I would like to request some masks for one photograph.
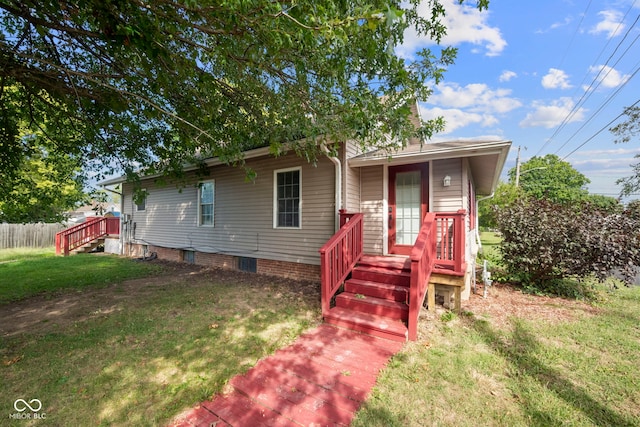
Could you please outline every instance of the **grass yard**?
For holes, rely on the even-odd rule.
[[[165,265],[160,276],[157,272],[158,266],[145,270],[154,277],[105,286],[106,280],[90,271],[105,261],[105,255],[47,259],[37,256],[32,260],[38,265],[56,265],[59,285],[89,275],[99,286],[86,286],[79,292],[75,289],[52,298],[50,294],[0,305],[0,405],[3,424],[28,425],[25,421],[7,419],[17,398],[41,400],[47,425],[161,425],[182,411],[222,390],[227,381],[235,375],[246,371],[259,359],[290,343],[304,330],[319,321],[319,291],[317,287],[284,280],[274,281],[256,275],[214,271],[199,273],[189,266],[174,268]],[[26,290],[32,286],[38,290],[54,291],[51,286],[42,289],[30,278],[14,276],[13,283]],[[29,261],[23,259],[0,266],[22,265],[19,271],[37,275],[36,267],[28,268]],[[119,268],[140,268],[140,263],[116,257]],[[39,311],[41,320],[33,319],[29,323],[21,316]],[[15,300],[16,293],[3,294],[3,301]]]
[[[482,250],[481,254],[483,258],[493,261],[500,259],[499,245],[501,241],[501,237],[498,233],[489,231],[481,231],[480,235],[482,243]]]
[[[97,255],[87,254],[64,257],[54,255],[56,250],[52,247],[43,249],[32,249],[28,248],[0,250],[0,304],[27,298],[39,294],[50,294],[69,289],[82,289],[88,287],[105,286],[134,278],[148,276],[159,271],[156,266],[136,262],[116,256],[101,254]]]
[[[393,360],[378,382],[373,394],[358,414],[352,426],[561,426],[640,426],[640,327],[640,287],[622,290],[610,296],[595,316],[578,313],[572,321],[531,321],[524,318],[512,317],[507,327],[494,326],[491,319],[469,313],[448,322],[440,320],[418,342],[410,343]]]
[[[261,276],[213,270],[199,271],[195,266],[151,263],[150,277],[109,284],[96,278],[79,290],[54,291],[53,287],[23,294],[33,296],[19,300],[4,295],[6,287],[1,288],[0,317],[0,406],[5,425],[31,425],[28,421],[7,419],[16,398],[41,400],[47,425],[162,425],[187,408],[218,393],[233,376],[249,369],[257,360],[292,342],[302,331],[320,322],[319,286]],[[594,306],[586,303],[519,293],[511,288],[492,287],[486,300],[476,296],[463,305],[463,316],[444,311],[423,314],[418,342],[407,343],[382,373],[371,396],[357,414],[352,426],[597,426],[640,426],[640,286],[607,294]],[[94,257],[54,258],[56,262],[68,261],[66,274],[75,280],[94,267]],[[14,262],[0,264],[0,270],[15,263],[28,263],[16,255],[5,258],[0,250],[0,260],[8,259]],[[12,282],[17,285],[29,279],[14,274]],[[520,304],[508,304],[509,298],[520,298]],[[35,256],[34,261],[43,262],[48,256]],[[141,265],[130,260],[118,259],[125,264]],[[66,279],[56,281],[63,287]]]

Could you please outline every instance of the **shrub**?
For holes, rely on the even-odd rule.
[[[574,277],[583,278],[593,275],[602,280],[609,276],[613,270],[619,270],[627,282],[631,282],[636,265],[640,265],[640,221],[627,211],[619,213],[606,213],[587,203],[573,206],[554,203],[543,199],[531,199],[521,198],[509,206],[496,212],[498,227],[503,237],[500,248],[503,264],[510,276],[527,286],[547,290],[554,287],[562,279]]]

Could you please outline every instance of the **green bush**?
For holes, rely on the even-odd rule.
[[[503,238],[500,248],[503,263],[509,276],[526,286],[546,291],[562,288],[566,284],[561,280],[572,278],[582,279],[593,275],[602,281],[609,276],[613,270],[619,270],[627,282],[631,283],[636,265],[640,265],[640,221],[628,211],[619,213],[603,212],[591,204],[567,205],[554,203],[543,199],[521,198],[512,204],[496,212],[498,228]],[[574,291],[582,294],[582,289]]]

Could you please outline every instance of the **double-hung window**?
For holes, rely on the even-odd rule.
[[[277,170],[274,173],[274,228],[301,228],[301,167]]]
[[[213,180],[199,183],[199,201],[198,205],[199,217],[199,226],[207,226],[214,227],[214,200],[215,182]]]
[[[134,195],[135,208],[136,212],[146,211],[147,193],[146,189],[141,189],[139,193],[140,194]]]

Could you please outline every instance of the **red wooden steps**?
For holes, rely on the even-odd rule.
[[[407,257],[393,257],[369,256],[365,255],[359,264],[354,268],[351,278],[344,283],[344,291],[336,296],[335,305],[325,317],[325,322],[338,326],[397,341],[406,341],[408,334],[406,323],[408,319],[408,298],[410,279],[410,263]]]
[[[399,320],[407,319],[408,313],[408,305],[405,303],[359,293],[344,292],[336,296],[336,306],[342,308],[349,309],[365,313],[374,314],[388,317]]]

